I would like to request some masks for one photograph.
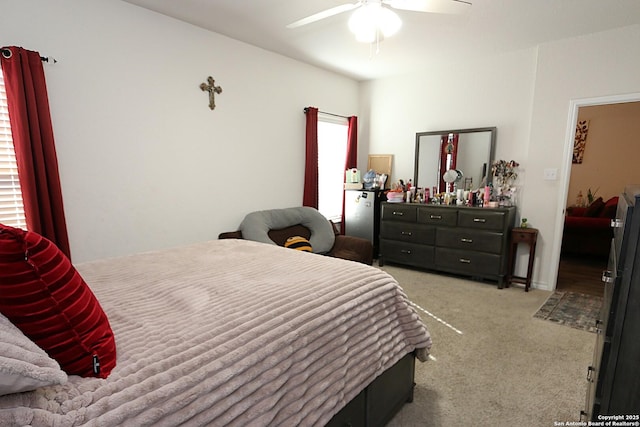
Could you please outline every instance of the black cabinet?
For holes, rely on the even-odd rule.
[[[380,251],[379,264],[390,262],[498,281],[499,288],[503,287],[508,268],[510,230],[514,227],[515,207],[499,208],[481,208],[460,206],[428,205],[384,202],[382,206],[380,233]]]
[[[640,186],[627,186],[619,199],[616,217],[612,222],[614,229],[607,270],[602,274],[605,285],[603,304],[597,324],[596,342],[593,360],[587,371],[588,384],[585,408],[581,413],[581,419],[597,421],[599,415],[621,415],[638,416],[640,412],[640,255],[639,251],[640,233]],[[629,421],[640,421],[636,418]]]

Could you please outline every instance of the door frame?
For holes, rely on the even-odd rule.
[[[562,239],[564,228],[564,216],[568,195],[575,135],[579,111],[581,107],[632,102],[640,102],[640,92],[626,94],[597,97],[570,100],[567,125],[562,168],[560,175],[561,177],[560,190],[558,194],[558,206],[562,207],[562,214],[556,223],[554,235],[555,236],[552,255],[552,262],[555,268],[551,270],[551,276],[548,283],[552,284],[552,290],[556,290],[558,272],[559,268]]]

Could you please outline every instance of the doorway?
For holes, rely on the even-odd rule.
[[[564,215],[571,214],[571,207],[580,204],[578,194],[581,189],[585,200],[588,189],[595,197],[602,197],[604,201],[619,194],[626,184],[640,183],[640,174],[635,167],[625,167],[619,163],[628,159],[629,165],[640,155],[640,148],[636,149],[640,112],[640,93],[623,96],[583,100],[572,104],[570,113],[572,118],[573,130],[571,137],[567,142],[567,161],[564,175],[564,206],[568,208]],[[562,248],[562,236],[566,233],[563,220],[557,243],[558,265],[555,290],[578,292],[584,294],[602,296],[603,286],[601,279],[602,273],[607,267],[607,259],[608,247],[603,247],[599,254],[592,254],[587,251],[577,254]],[[572,163],[573,147],[577,122],[587,118],[591,124],[586,142],[584,165]],[[608,220],[604,217],[602,222],[608,225]],[[572,236],[570,231],[565,238]],[[575,213],[580,214],[579,208]]]

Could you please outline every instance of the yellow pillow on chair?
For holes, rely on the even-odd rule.
[[[303,237],[299,236],[292,236],[285,241],[284,246],[290,248],[302,251],[312,252],[312,247],[308,240]]]

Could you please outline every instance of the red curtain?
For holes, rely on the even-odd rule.
[[[57,245],[70,258],[70,251],[59,178],[58,165],[50,114],[44,71],[40,54],[17,47],[2,48],[0,60],[4,76],[10,120],[21,188],[24,203],[27,228],[47,238]]]
[[[451,184],[447,183],[443,180],[443,174],[449,169],[456,169],[459,134],[451,134],[453,138],[449,142],[449,134],[441,135],[440,156],[440,192],[448,192],[452,191],[453,187]],[[447,165],[447,160],[448,154],[451,154],[451,161],[449,165]]]
[[[317,130],[318,116],[318,109],[314,107],[309,107],[305,109],[306,119],[306,143],[305,166],[305,174],[303,200],[303,206],[318,208],[318,134]]]
[[[357,131],[358,125],[356,116],[352,116],[348,118],[348,130],[347,149],[346,156],[345,171],[349,169],[357,167]],[[344,192],[343,192],[342,215],[342,219],[340,231],[343,235],[345,231],[345,201]]]
[[[348,117],[348,133],[347,148],[345,170],[357,167],[357,129],[358,125],[356,116]]]

